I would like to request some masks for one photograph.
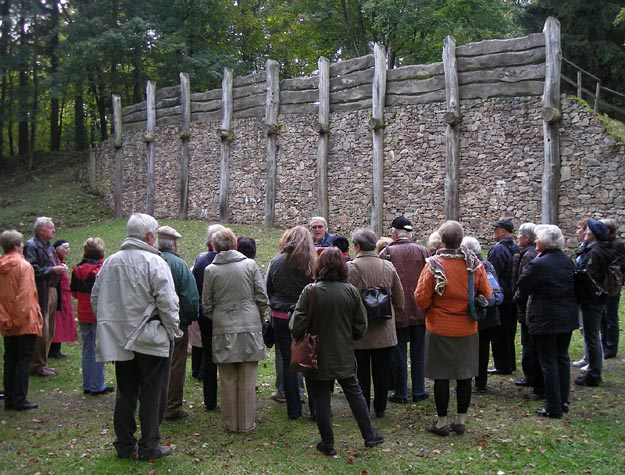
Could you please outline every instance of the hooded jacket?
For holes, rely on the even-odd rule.
[[[27,262],[22,254],[18,252],[11,252],[0,257],[0,333],[5,337],[33,334],[38,336],[42,336],[42,317],[39,305],[33,267]]]
[[[85,258],[73,268],[70,286],[72,296],[77,299],[77,314],[79,322],[84,323],[96,323],[96,318],[91,305],[90,299],[92,289],[95,283],[95,279],[103,263],[103,259],[93,259]]]

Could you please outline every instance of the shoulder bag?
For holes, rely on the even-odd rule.
[[[354,266],[357,270],[360,277],[365,287],[360,292],[362,301],[367,311],[367,318],[369,323],[379,321],[384,321],[392,319],[392,315],[391,294],[387,287],[381,285],[371,286],[367,285],[362,275],[361,271],[357,267],[354,260]],[[383,281],[384,264],[381,260],[382,268],[380,274],[380,282]]]
[[[468,282],[469,304],[469,312],[471,317],[473,321],[479,321],[485,318],[487,312],[488,302],[484,296],[480,294],[476,297],[474,290],[474,272],[468,272]]]
[[[304,335],[297,340],[293,339],[291,342],[291,359],[289,369],[291,371],[309,371],[318,369],[317,353],[318,351],[318,335],[310,333],[310,329],[315,327],[315,322],[317,314],[317,285],[313,283],[311,289],[311,294],[307,309],[308,319],[307,329]]]

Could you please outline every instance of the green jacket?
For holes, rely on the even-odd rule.
[[[312,372],[307,372],[305,377],[318,380],[342,379],[356,375],[356,365],[354,353],[354,341],[363,337],[367,330],[367,315],[359,293],[355,287],[347,282],[333,281],[320,281],[315,284],[311,284],[305,287],[298,301],[293,315],[289,323],[292,335],[294,339],[301,337],[306,331],[308,323],[308,303],[312,293],[312,286],[316,285],[317,289],[315,322],[310,331],[319,336],[318,357],[319,370]]]
[[[169,265],[174,283],[175,291],[179,298],[179,304],[180,308],[179,313],[180,321],[179,328],[184,331],[192,322],[197,320],[199,309],[199,296],[195,280],[186,262],[170,250],[162,250],[162,255]]]

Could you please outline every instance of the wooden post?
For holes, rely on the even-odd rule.
[[[150,215],[154,215],[155,193],[155,181],[154,170],[155,148],[154,142],[156,118],[155,83],[148,80],[146,90],[146,105],[147,111],[146,134],[144,138],[146,145],[146,213]]]
[[[541,212],[542,224],[558,224],[558,206],[560,175],[560,151],[559,120],[547,121],[543,112],[544,160],[542,184],[542,195]],[[560,24],[554,17],[549,17],[546,21],[543,31],[545,36],[546,62],[543,102],[543,111],[557,110],[559,114],[548,113],[553,117],[561,117],[560,106],[560,84],[561,62]]]
[[[187,219],[188,211],[189,177],[188,169],[189,161],[189,149],[190,127],[191,109],[190,92],[189,75],[186,73],[180,73],[181,94],[180,98],[181,106],[182,123],[180,136],[181,140],[180,185],[180,196],[179,219]]]
[[[319,132],[317,159],[317,166],[318,188],[317,201],[318,215],[327,218],[329,214],[328,171],[329,126],[330,98],[330,64],[328,59],[321,57],[318,62],[319,74],[319,115],[318,134]]]
[[[277,121],[279,109],[279,66],[277,62],[273,60],[266,61],[267,91],[265,113],[265,123],[267,139],[267,171],[266,194],[265,211],[264,222],[265,226],[273,227],[275,220],[276,183],[277,175],[277,136],[280,127]]]
[[[90,189],[95,190],[96,188],[96,155],[95,150],[91,149],[88,156],[88,170]]]
[[[121,96],[114,94],[112,98],[113,102],[114,143],[115,152],[114,195],[114,216],[118,218],[122,217],[122,196],[123,174],[123,165],[122,167],[123,153],[122,147],[123,143],[122,122],[121,100]]]
[[[385,50],[378,42],[374,46],[374,58],[375,66],[372,91],[373,153],[372,186],[371,227],[378,235],[381,235],[383,226],[384,188],[384,108],[386,96],[386,67]]]
[[[455,39],[448,35],[444,41],[443,58],[447,111],[445,115],[446,127],[446,170],[444,186],[445,198],[445,220],[459,220],[459,153],[461,116],[460,112],[458,75],[455,51]]]
[[[577,97],[580,99],[582,99],[582,72],[578,70],[577,73]]]
[[[232,138],[231,126],[233,111],[233,75],[231,69],[225,67],[222,83],[222,122],[220,131],[221,145],[220,177],[219,194],[219,209],[220,221],[227,222],[229,218],[229,204],[228,200],[229,190],[229,175],[230,145]]]
[[[594,106],[593,110],[596,115],[599,111],[599,103],[600,97],[601,83],[598,79],[596,84],[595,99]]]

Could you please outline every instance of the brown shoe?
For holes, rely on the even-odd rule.
[[[465,432],[465,424],[459,424],[453,423],[449,425],[450,429],[458,435],[463,435]]]
[[[167,420],[177,420],[185,418],[189,415],[187,411],[183,410],[179,410],[179,411],[170,414],[166,414],[164,418]]]
[[[56,376],[58,372],[52,368],[44,367],[42,368],[38,368],[31,371],[31,374],[37,376],[45,377]]]
[[[450,432],[450,429],[448,425],[446,425],[442,427],[437,427],[436,422],[435,422],[430,425],[426,427],[426,431],[433,433],[437,435],[445,437],[445,436],[449,436]]]

